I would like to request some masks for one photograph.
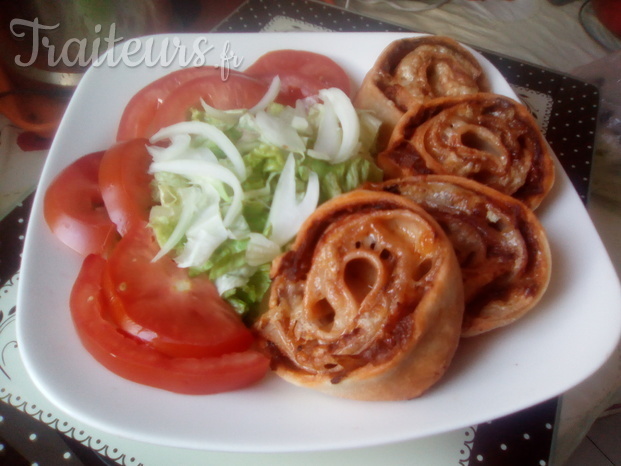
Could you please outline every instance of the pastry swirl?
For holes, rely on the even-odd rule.
[[[459,177],[442,175],[425,175],[392,180],[368,187],[402,195],[419,204],[438,221],[452,242],[461,266],[464,284],[465,308],[462,331],[462,336],[474,336],[510,324],[530,311],[540,300],[548,285],[551,269],[550,249],[544,229],[532,211],[519,201],[474,181]]]
[[[518,199],[534,210],[551,190],[554,180],[554,168],[551,152],[534,119],[525,106],[507,97],[488,93],[474,95],[439,99],[424,104],[415,111],[407,112],[394,130],[387,148],[378,155],[378,165],[384,170],[386,178],[397,178],[418,174],[445,174],[456,175],[472,179]]]
[[[419,396],[443,375],[452,359],[460,338],[464,302],[460,270],[451,244],[439,225],[420,207],[405,197],[383,192],[357,190],[337,197],[320,206],[302,227],[291,249],[273,263],[271,273],[273,280],[269,298],[269,308],[254,325],[262,349],[271,357],[273,369],[285,380],[339,397],[366,400],[386,400],[407,399]]]
[[[405,112],[420,105],[425,101],[446,96],[457,96],[490,91],[488,80],[479,62],[467,49],[451,38],[431,35],[406,38],[394,41],[385,48],[365,77],[354,102],[358,108],[372,110],[385,125],[384,131],[390,133]]]

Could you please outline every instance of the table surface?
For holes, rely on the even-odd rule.
[[[434,24],[450,24],[451,15],[463,15],[466,8],[475,7],[456,0],[437,10],[415,14],[403,14],[385,6],[375,9],[361,2],[355,6],[362,15],[347,9],[316,2],[294,0],[278,2],[278,9],[270,1],[248,0],[216,27],[217,32],[238,31],[254,32],[267,31],[331,30],[342,31],[400,31],[411,30],[449,34],[480,49],[503,74],[533,112],[563,166],[584,202],[589,201],[589,185],[596,134],[599,94],[596,87],[564,73],[570,68],[538,57],[499,46],[492,52],[488,41],[485,47],[473,40],[467,41],[469,28],[462,34],[455,28],[434,31]],[[58,458],[78,464],[104,464],[111,461],[122,464],[170,464],[173,460],[180,464],[246,464],[249,455],[180,450],[143,444],[106,434],[85,426],[61,413],[35,390],[20,362],[14,334],[15,300],[19,277],[19,260],[32,196],[31,192],[45,157],[45,151],[26,151],[27,170],[10,160],[0,175],[0,186],[6,186],[7,174],[26,173],[21,178],[32,178],[31,184],[19,182],[9,197],[0,200],[11,205],[10,211],[0,222],[0,346],[3,358],[0,367],[0,399],[0,437],[8,445],[4,452],[14,458],[25,457],[40,464],[56,464]],[[481,425],[425,439],[372,449],[334,453],[252,455],[253,464],[306,464],[317,461],[327,464],[342,464],[344,460],[361,464],[377,464],[378,459],[388,454],[395,464],[408,464],[412,456],[436,464],[549,464],[551,453],[562,458],[566,446],[577,439],[559,439],[566,400],[555,398],[519,413]],[[585,42],[575,54],[581,65],[606,54],[597,43]],[[477,5],[471,14],[477,20],[497,24],[486,10]],[[563,21],[579,10],[575,3],[557,11]],[[579,124],[570,111],[578,105],[583,109]],[[502,23],[513,23],[522,19],[507,20],[507,10],[502,10]],[[501,45],[509,39],[495,31]],[[519,15],[532,14],[533,9],[524,8]],[[523,1],[510,1],[522,8]],[[542,58],[560,53],[543,53]],[[22,200],[15,209],[12,205]],[[521,453],[516,455],[516,445]],[[527,442],[529,448],[521,448]]]

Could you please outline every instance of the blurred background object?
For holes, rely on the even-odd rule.
[[[591,0],[591,2],[595,15],[604,26],[617,37],[621,39],[621,2],[618,0]]]
[[[401,1],[395,0],[396,1],[386,0],[353,0],[370,5],[377,4],[385,4],[397,10],[411,12],[425,11],[439,7],[451,0],[405,0]],[[345,8],[349,8],[350,1],[346,0]]]
[[[608,50],[611,51],[621,50],[621,0],[587,0],[583,5],[580,11],[580,22],[589,35]]]
[[[208,31],[241,4],[242,0],[221,1],[199,0],[86,0],[0,0],[0,111],[16,126],[44,138],[52,138],[73,91],[84,73],[96,58],[109,48],[127,39],[156,33]]]
[[[565,5],[573,2],[577,0],[548,0],[551,4],[556,5]]]
[[[597,86],[600,92],[600,108],[598,126],[598,136],[596,150],[594,155],[592,177],[592,195],[610,204],[617,209],[621,208],[621,49],[603,58],[572,70],[572,74]]]
[[[134,0],[130,2],[119,0],[19,0],[0,0],[0,111],[17,126],[40,136],[49,138],[53,135],[73,90],[88,67],[96,57],[106,50],[112,38],[119,39],[159,32],[170,29],[172,15],[169,0]]]

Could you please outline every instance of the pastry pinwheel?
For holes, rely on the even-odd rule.
[[[553,186],[555,175],[551,151],[540,131],[534,118],[523,104],[504,96],[486,93],[433,100],[404,115],[393,132],[388,147],[378,155],[377,160],[385,174],[385,178],[399,178],[416,174],[444,174],[462,176],[479,182],[518,199],[534,210],[539,205]]]
[[[406,197],[379,191],[356,190],[332,199],[319,207],[304,224],[290,250],[279,257],[272,265],[272,285],[269,298],[269,308],[254,324],[260,347],[271,359],[274,372],[289,382],[340,397],[364,400],[397,400],[417,397],[438,381],[448,368],[460,340],[464,303],[461,274],[455,253],[448,237],[428,213]]]
[[[457,96],[489,91],[490,87],[484,71],[479,62],[470,51],[453,39],[442,36],[424,35],[395,40],[386,47],[366,75],[354,101],[358,108],[371,110],[384,124],[383,133],[389,134],[404,113],[431,99],[448,96]]]
[[[548,285],[551,271],[551,259],[548,241],[544,229],[534,213],[520,201],[474,181],[455,176],[439,175],[423,175],[392,180],[371,186],[375,189],[401,195],[416,202],[435,218],[451,240],[461,266],[464,285],[465,307],[462,336],[474,336],[509,324],[524,316],[539,302]]]

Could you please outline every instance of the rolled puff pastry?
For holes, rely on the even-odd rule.
[[[518,199],[534,210],[549,192],[554,182],[555,174],[551,152],[533,117],[525,106],[507,97],[494,94],[482,93],[469,96],[439,99],[426,103],[417,110],[404,115],[392,134],[388,147],[378,155],[377,164],[384,170],[385,178],[397,178],[418,174],[444,174],[462,176],[479,182]]]
[[[405,112],[431,99],[448,96],[456,96],[481,92],[486,92],[490,90],[488,79],[477,59],[467,49],[451,38],[430,35],[406,38],[394,41],[387,46],[377,59],[374,65],[367,73],[355,98],[354,103],[357,108],[371,110],[384,124],[383,131],[389,134]]]
[[[459,342],[464,307],[462,282],[458,263],[450,242],[438,224],[422,209],[407,198],[388,193],[357,190],[337,197],[319,207],[303,226],[291,249],[273,263],[271,272],[273,280],[269,298],[269,308],[254,325],[260,346],[271,358],[273,368],[279,376],[294,384],[314,389],[339,397],[363,400],[399,400],[417,397],[439,380],[449,366]]]
[[[547,288],[551,272],[551,257],[547,237],[543,227],[532,211],[520,201],[474,181],[459,177],[442,175],[423,175],[389,181],[368,187],[405,196],[419,204],[436,219],[451,240],[461,266],[464,283],[465,303],[462,336],[474,336],[509,324],[522,317],[538,303]]]

